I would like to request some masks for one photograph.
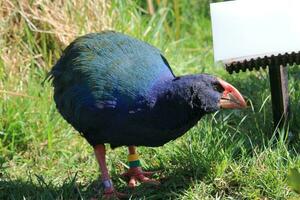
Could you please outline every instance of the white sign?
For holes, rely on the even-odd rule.
[[[221,61],[225,64],[229,64],[233,62],[247,60],[254,58],[275,55],[300,51],[300,0],[238,0],[232,1],[211,4],[211,13],[215,61]]]

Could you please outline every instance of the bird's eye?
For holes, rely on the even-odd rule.
[[[214,90],[220,92],[221,93],[225,90],[220,83],[216,82],[214,82],[213,85]]]

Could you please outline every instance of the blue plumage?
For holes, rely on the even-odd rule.
[[[68,46],[50,73],[53,79],[54,91],[54,97],[58,110],[66,120],[86,138],[91,145],[110,143],[113,148],[124,145],[149,146],[158,146],[178,137],[183,134],[197,122],[205,113],[212,112],[218,109],[218,102],[221,97],[221,92],[214,89],[214,84],[218,81],[215,77],[207,75],[192,75],[180,77],[175,77],[169,65],[159,50],[144,42],[116,32],[104,32],[100,33],[89,34],[77,39]]]

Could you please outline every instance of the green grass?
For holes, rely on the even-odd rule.
[[[223,78],[237,87],[251,101],[251,108],[239,111],[222,111],[205,117],[192,129],[182,137],[159,148],[139,148],[145,170],[160,170],[156,177],[163,184],[158,188],[142,185],[132,192],[118,175],[126,170],[126,147],[108,151],[107,161],[114,182],[118,190],[132,194],[132,199],[296,199],[300,197],[287,186],[286,177],[289,169],[293,167],[300,168],[300,115],[298,111],[300,107],[300,70],[295,66],[289,69],[291,107],[293,113],[288,129],[273,134],[268,75],[265,71],[228,75],[221,65],[213,62],[212,40],[208,8],[208,0],[196,1],[171,1],[161,0],[160,6],[155,3],[157,13],[152,16],[148,15],[144,3],[137,1],[114,1],[107,6],[105,1],[80,1],[76,4],[45,1],[39,5],[34,1],[24,0],[16,2],[7,0],[1,3],[0,18],[0,94],[0,199],[89,199],[93,197],[101,198],[102,189],[99,179],[99,170],[91,148],[84,139],[79,136],[74,129],[63,120],[56,110],[52,97],[52,88],[50,83],[41,84],[47,72],[59,57],[64,47],[77,36],[105,29],[113,29],[133,36],[146,41],[161,49],[170,62],[175,74],[180,75],[191,73],[211,73]]]

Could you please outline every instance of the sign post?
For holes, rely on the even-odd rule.
[[[275,128],[281,127],[287,122],[289,113],[288,76],[288,65],[300,64],[300,28],[299,24],[300,16],[300,0],[238,0],[229,2],[211,3],[211,12],[215,61],[222,61],[229,73],[243,71],[264,68],[269,67],[269,72],[274,124]]]

